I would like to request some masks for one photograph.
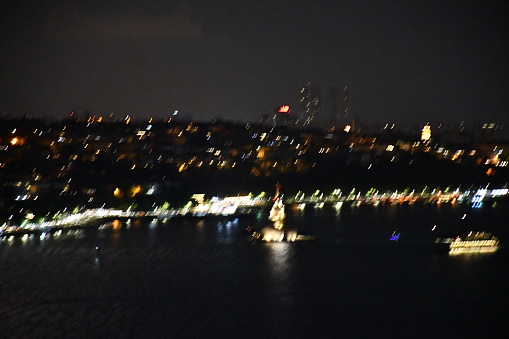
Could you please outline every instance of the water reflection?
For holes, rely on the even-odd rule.
[[[205,222],[202,218],[202,220],[200,220],[196,223],[196,227],[198,240],[199,243],[203,243],[206,242],[207,238],[205,230]]]
[[[100,269],[101,267],[101,260],[99,256],[97,255],[94,259],[94,263],[93,265],[94,269]]]
[[[265,244],[269,250],[269,261],[271,265],[271,274],[273,279],[276,284],[281,280],[288,278],[291,269],[289,257],[290,259],[292,249],[292,245],[286,242],[271,242]]]
[[[295,217],[302,216],[305,214],[305,210],[306,204],[304,203],[300,203],[302,204],[295,204],[291,205],[290,211],[292,216]]]
[[[238,220],[237,218],[233,220],[221,221],[217,223],[216,230],[217,238],[219,242],[223,242],[227,243],[229,242],[233,242],[236,238],[234,233],[233,230],[237,228],[238,224]]]
[[[112,228],[113,231],[115,232],[119,232],[121,228],[122,224],[122,222],[120,220],[116,219],[114,220],[113,220],[111,224]]]
[[[341,218],[341,209],[343,206],[343,202],[336,202],[338,203],[334,204],[335,216],[336,221],[339,221]]]
[[[294,304],[294,298],[291,292],[291,285],[290,285],[292,269],[293,245],[287,242],[268,242],[266,244],[268,251],[268,263],[269,265],[268,269],[269,273],[268,277],[271,295],[280,299],[280,301],[290,306]]]
[[[158,225],[158,220],[159,219],[155,218],[151,220],[148,226],[150,230],[151,229],[155,229]]]

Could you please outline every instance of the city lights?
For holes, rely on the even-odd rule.
[[[431,128],[428,124],[423,127],[421,135],[421,140],[425,142],[429,142],[431,138]]]
[[[364,205],[431,203],[435,204],[468,204],[474,208],[480,208],[507,197],[507,165],[509,161],[509,147],[490,136],[490,142],[464,143],[449,143],[443,137],[443,127],[437,128],[430,142],[417,141],[421,130],[405,135],[391,122],[378,132],[362,134],[362,129],[355,129],[353,120],[323,131],[306,128],[267,124],[203,123],[191,121],[163,120],[138,121],[131,115],[116,120],[112,117],[100,120],[100,115],[81,116],[73,115],[67,120],[49,124],[26,120],[4,120],[5,127],[0,135],[0,168],[5,179],[2,185],[8,193],[2,202],[3,206],[19,210],[30,207],[36,221],[48,206],[56,205],[50,212],[64,208],[65,201],[90,208],[101,206],[115,208],[142,203],[137,209],[148,211],[151,204],[174,195],[182,188],[211,191],[206,182],[214,183],[219,177],[225,192],[243,190],[232,183],[247,183],[253,189],[282,178],[288,191],[292,193],[285,197],[285,204],[296,204],[292,209],[304,212],[306,204],[316,207],[316,212],[331,203],[338,210],[345,202],[354,208]],[[211,202],[204,199],[197,205],[188,206],[187,213],[214,214],[231,214],[247,206],[244,202]],[[434,185],[435,177],[447,176],[444,180],[454,180],[456,171],[481,182],[464,184],[462,189],[444,189]],[[318,111],[320,99],[311,87],[304,87],[304,102],[310,110],[301,122],[312,117]],[[19,226],[25,219],[20,216],[8,221]],[[378,181],[386,182],[384,191],[375,187]],[[404,190],[387,190],[393,183],[395,187],[409,186]],[[281,105],[282,114],[296,108]],[[6,222],[8,218],[0,216],[0,223]],[[330,189],[316,192],[317,187]],[[352,186],[363,187],[354,189],[349,195]],[[422,131],[428,131],[428,123]],[[340,126],[350,128],[343,131]]]

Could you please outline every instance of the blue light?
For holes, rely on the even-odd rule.
[[[398,241],[400,236],[400,233],[396,233],[398,234],[393,234],[390,239],[392,241]]]

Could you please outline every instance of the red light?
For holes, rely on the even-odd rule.
[[[290,106],[286,105],[284,105],[279,108],[278,112],[284,114],[289,114],[291,110]]]

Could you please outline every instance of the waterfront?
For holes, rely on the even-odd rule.
[[[199,337],[237,336],[242,337],[430,337],[495,337],[507,329],[508,304],[506,274],[509,209],[506,202],[474,209],[468,204],[361,205],[357,206],[344,205],[338,210],[327,204],[321,209],[308,206],[304,211],[287,205],[285,228],[297,229],[298,233],[317,236],[315,242],[249,242],[245,229],[249,226],[258,229],[269,224],[267,208],[258,218],[188,219],[151,220],[115,221],[100,229],[88,229],[44,238],[3,240],[0,244],[0,313],[1,337]],[[452,256],[433,252],[432,241],[436,234],[462,231],[467,229],[488,230],[500,235],[501,247],[496,253]],[[388,241],[394,230],[402,234],[398,242]]]

